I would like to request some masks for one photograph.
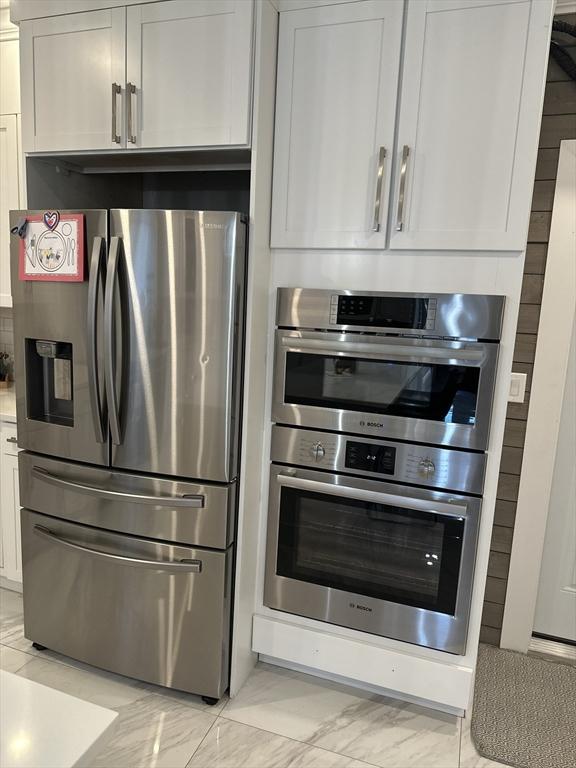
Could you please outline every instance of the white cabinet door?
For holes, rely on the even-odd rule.
[[[125,145],[122,121],[125,74],[125,29],[126,9],[120,8],[73,14],[22,22],[20,29],[23,135],[24,151],[110,150]],[[122,93],[113,93],[113,83],[121,87]],[[114,110],[118,111],[113,125]]]
[[[20,523],[17,445],[13,441],[16,437],[16,429],[9,425],[1,425],[0,430],[1,447],[0,452],[0,575],[12,581],[22,582],[22,569]]]
[[[12,306],[10,279],[10,249],[9,210],[19,208],[19,180],[18,176],[19,166],[17,119],[16,115],[0,116],[0,306]]]
[[[127,73],[128,147],[172,147],[246,145],[250,143],[251,55],[253,3],[249,0],[172,0],[164,2],[127,7]]]
[[[398,169],[405,168],[403,205],[401,172],[397,173],[390,248],[461,249],[524,249],[526,241],[533,173],[524,157],[534,154],[539,121],[541,79],[537,77],[539,50],[545,51],[545,40],[533,40],[535,34],[546,31],[548,4],[523,0],[410,0],[408,7],[397,148]]]
[[[386,222],[390,181],[390,157],[393,145],[402,25],[403,3],[398,0],[368,0],[339,5],[332,5],[281,13],[278,62],[271,245],[275,247],[316,248],[384,248],[386,243]]]
[[[19,64],[19,43],[17,37],[17,29],[15,29],[15,39],[3,40],[0,34],[0,115],[20,113],[20,87]]]

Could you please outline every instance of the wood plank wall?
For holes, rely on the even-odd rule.
[[[501,464],[480,638],[481,642],[499,645],[501,632],[521,470],[532,373],[537,337],[558,159],[560,140],[576,138],[576,85],[551,58],[548,70],[527,248],[515,349],[513,370],[527,373],[527,395],[524,404],[509,403],[508,408]],[[576,14],[566,14],[555,17],[576,25]],[[576,39],[570,50],[576,60]]]

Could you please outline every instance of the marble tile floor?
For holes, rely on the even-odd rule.
[[[238,696],[231,701],[225,698],[214,707],[206,706],[199,697],[172,691],[102,671],[50,651],[37,652],[23,636],[22,597],[17,593],[0,589],[0,668],[119,712],[115,727],[92,761],[94,768],[496,768],[501,765],[478,756],[471,740],[467,720],[268,665],[260,663]]]

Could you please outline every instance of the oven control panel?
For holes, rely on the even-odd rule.
[[[374,439],[362,439],[355,436],[273,425],[271,456],[272,462],[304,467],[316,467],[323,470],[429,487],[475,494],[482,494],[486,458],[485,454],[429,446]]]
[[[330,300],[330,323],[339,325],[368,327],[376,330],[389,328],[411,330],[434,330],[436,321],[437,299],[433,297],[408,297],[377,295],[344,295],[332,294]]]
[[[372,443],[355,442],[347,439],[345,453],[345,467],[354,470],[362,470],[387,475],[393,475],[395,472],[395,466],[396,448],[389,445],[380,445]]]

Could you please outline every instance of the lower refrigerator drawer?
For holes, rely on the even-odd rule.
[[[83,526],[22,509],[21,513],[25,635],[28,639],[61,653],[104,669],[145,681],[219,699],[228,685],[232,550],[216,551],[176,546]]]

